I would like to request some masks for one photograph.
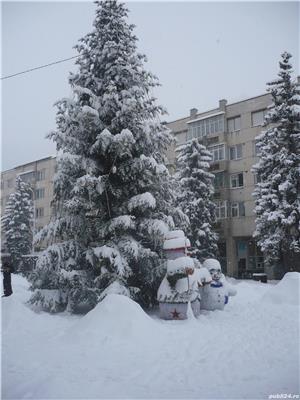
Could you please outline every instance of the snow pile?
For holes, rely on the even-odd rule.
[[[296,272],[289,272],[284,275],[282,280],[276,285],[268,290],[264,295],[262,300],[274,304],[281,304],[300,305],[300,299],[299,297],[300,293],[300,273]]]
[[[67,332],[67,338],[71,334],[76,336],[76,340],[83,340],[88,337],[90,340],[101,341],[101,338],[108,337],[117,341],[126,342],[131,340],[134,344],[138,339],[149,336],[149,332],[157,331],[159,327],[156,321],[150,318],[137,303],[130,299],[129,297],[117,294],[108,294],[101,303],[100,303],[84,317],[83,317],[72,327],[71,332]]]

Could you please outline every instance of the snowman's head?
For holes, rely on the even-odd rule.
[[[222,273],[221,266],[218,260],[214,259],[208,259],[204,261],[203,266],[204,267],[210,272],[211,276],[214,281],[218,281],[221,279]]]

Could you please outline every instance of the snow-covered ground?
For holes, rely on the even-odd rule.
[[[13,275],[13,296],[2,299],[2,399],[70,399],[135,398],[230,399],[243,398],[266,399],[273,394],[299,394],[299,273],[290,273],[276,285],[247,281],[237,282],[238,293],[223,311],[208,312],[201,314],[199,318],[185,321],[161,321],[155,315],[149,316],[134,302],[123,296],[111,295],[85,316],[55,315],[33,312],[24,304],[29,295],[27,282],[21,277]]]

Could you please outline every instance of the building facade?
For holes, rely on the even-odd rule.
[[[4,214],[6,205],[10,196],[15,190],[16,177],[20,176],[22,180],[30,184],[32,191],[34,206],[34,232],[38,231],[49,222],[52,212],[51,202],[53,197],[53,179],[56,168],[56,161],[55,157],[48,157],[39,160],[15,167],[15,168],[5,171],[1,173],[1,216]],[[2,235],[2,248],[5,247],[5,235]]]
[[[271,97],[268,93],[252,98],[230,104],[225,100],[220,100],[218,108],[208,111],[199,113],[197,109],[192,109],[188,117],[171,122],[168,126],[176,139],[176,145],[169,149],[168,156],[170,171],[176,171],[176,156],[178,147],[194,137],[200,138],[212,153],[213,159],[210,170],[215,174],[215,202],[217,206],[217,216],[218,222],[216,228],[219,235],[219,250],[223,268],[230,276],[242,278],[252,276],[253,272],[264,272],[263,258],[252,236],[255,228],[254,201],[252,196],[258,177],[251,172],[251,168],[258,160],[258,150],[256,144],[256,137],[260,134],[265,113],[271,102]]]

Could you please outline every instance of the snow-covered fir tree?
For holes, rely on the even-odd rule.
[[[214,179],[214,175],[209,172],[209,163],[212,159],[212,155],[202,143],[197,139],[193,139],[186,144],[181,146],[177,161],[179,170],[177,175],[180,182],[180,192],[178,196],[178,204],[185,214],[188,216],[190,224],[186,227],[187,231],[187,235],[190,239],[193,248],[192,255],[202,261],[207,258],[215,257],[218,251],[217,242],[218,238],[213,226],[216,221],[216,207],[213,201],[214,188],[213,183]]]
[[[158,85],[157,78],[143,68],[146,57],[137,52],[137,39],[133,32],[134,26],[127,23],[128,9],[114,0],[97,1],[94,30],[80,40],[76,48],[79,54],[77,62],[80,71],[70,75],[69,82],[74,96],[58,101],[57,129],[50,134],[61,154],[58,158],[58,169],[54,183],[54,204],[57,217],[39,233],[37,240],[50,244],[38,260],[36,268],[31,277],[32,287],[35,291],[31,299],[32,303],[54,312],[66,309],[73,313],[85,312],[92,308],[109,292],[121,293],[132,297],[144,306],[150,306],[155,300],[157,288],[163,273],[161,242],[164,233],[174,226],[173,216],[180,217],[181,213],[172,206],[174,198],[169,174],[164,164],[166,150],[172,139],[170,133],[159,118],[164,111],[151,94],[152,88]]]
[[[285,51],[282,56],[278,78],[268,84],[268,90],[271,94],[273,101],[268,110],[264,125],[265,129],[257,138],[257,144],[260,150],[259,161],[253,168],[253,172],[260,177],[260,181],[257,185],[254,194],[255,198],[256,228],[254,235],[260,248],[264,253],[268,265],[279,263],[286,268],[295,268],[300,265],[300,139],[300,90],[299,85],[292,77],[292,67],[290,61],[291,55]],[[285,265],[288,257],[290,265]]]
[[[33,226],[33,203],[31,199],[31,189],[19,176],[16,180],[15,192],[10,195],[6,206],[4,215],[2,218],[2,228],[5,234],[7,247],[12,259],[13,267],[16,271],[22,269],[22,256],[30,253],[32,249],[33,234],[32,230]]]

